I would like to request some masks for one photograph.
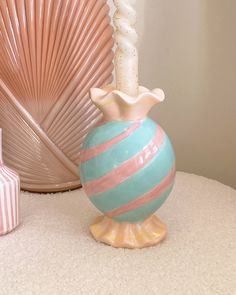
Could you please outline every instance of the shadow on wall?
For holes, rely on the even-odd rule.
[[[235,134],[236,120],[236,60],[235,56],[236,48],[236,21],[235,16],[236,4],[235,0],[220,1],[222,0],[183,0],[179,1],[163,0],[149,0],[144,9],[144,33],[140,45],[140,78],[141,84],[151,88],[159,87],[164,89],[166,94],[166,101],[155,108],[151,115],[157,122],[161,124],[170,136],[176,150],[178,169],[198,174],[221,181],[236,188],[236,138]]]

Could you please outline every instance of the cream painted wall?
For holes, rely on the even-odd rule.
[[[163,104],[158,106],[152,111],[151,116],[162,125],[172,139],[176,152],[178,169],[198,174],[221,181],[236,188],[236,55],[236,0],[181,0],[177,1],[169,0],[137,0],[138,22],[137,26],[140,36],[139,46],[140,58],[140,84],[151,88],[160,87],[164,89],[166,94],[166,100]]]

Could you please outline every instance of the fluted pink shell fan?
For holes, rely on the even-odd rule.
[[[101,87],[111,82],[112,62],[113,56],[112,52],[113,42],[107,3],[103,0],[88,0],[84,1],[70,0],[2,0],[0,4],[0,127],[4,129],[5,139],[3,149],[5,162],[19,172],[23,189],[44,192],[67,190],[80,186],[80,180],[78,174],[80,147],[84,137],[100,116],[100,112],[95,107],[89,99],[88,92],[91,87]]]

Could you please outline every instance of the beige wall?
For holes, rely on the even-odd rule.
[[[236,0],[180,0],[176,1],[170,0],[137,0],[137,7],[139,19],[137,27],[140,34],[140,83],[150,88],[159,87],[164,88],[166,95],[166,101],[153,110],[151,116],[162,125],[171,138],[176,150],[178,169],[206,176],[220,181],[226,184],[236,187],[236,54]]]

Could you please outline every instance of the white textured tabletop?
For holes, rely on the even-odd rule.
[[[116,249],[94,242],[88,231],[88,225],[97,216],[97,212],[84,195],[83,190],[51,195],[42,195],[22,193],[22,224],[15,232],[0,238],[0,295],[74,295],[83,294],[90,295],[121,294],[142,295],[146,294],[165,295],[236,295],[236,191],[215,181],[194,175],[183,173],[178,173],[175,188],[169,199],[158,212],[158,216],[169,225],[168,238],[160,245],[155,247],[141,250],[128,250]]]

